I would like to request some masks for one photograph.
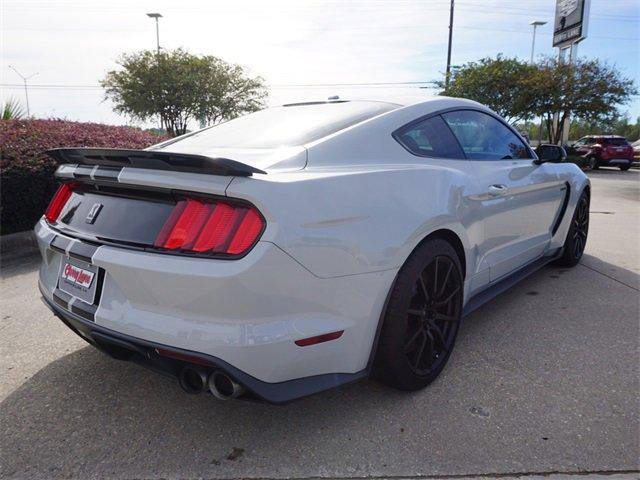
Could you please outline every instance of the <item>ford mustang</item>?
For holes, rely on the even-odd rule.
[[[45,303],[61,321],[89,343],[116,359],[133,361],[177,378],[182,388],[189,393],[209,392],[219,399],[242,397],[282,403],[370,376],[403,390],[420,390],[438,377],[452,353],[461,318],[551,261],[572,267],[581,259],[588,235],[590,183],[577,166],[563,161],[564,150],[548,144],[536,154],[518,132],[492,111],[473,101],[442,97],[402,104],[397,102],[328,100],[273,107],[140,150],[65,148],[47,152],[61,164],[55,173],[62,183],[35,230],[42,257],[38,284]]]

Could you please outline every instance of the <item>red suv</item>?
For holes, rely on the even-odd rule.
[[[572,148],[576,155],[579,155],[586,159],[588,166],[592,169],[597,169],[601,166],[611,166],[618,167],[624,171],[628,170],[634,160],[634,154],[633,149],[624,137],[611,135],[595,135],[591,136],[586,136],[577,141]]]

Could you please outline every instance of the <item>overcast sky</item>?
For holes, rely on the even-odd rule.
[[[447,32],[449,0],[236,0],[232,1],[162,0],[0,0],[2,64],[0,69],[1,101],[13,96],[24,103],[24,91],[11,85],[21,83],[21,79],[8,67],[13,64],[23,75],[39,74],[30,80],[29,96],[32,113],[38,117],[52,117],[117,124],[133,123],[112,112],[110,103],[103,101],[98,82],[107,71],[116,67],[116,59],[121,53],[155,48],[155,23],[144,14],[160,11],[160,44],[167,49],[182,47],[195,54],[211,54],[246,67],[252,75],[261,75],[270,86],[270,103],[274,104],[339,95],[343,98],[408,94],[433,94],[414,85],[351,85],[317,86],[323,84],[430,81],[442,78],[446,63]],[[456,0],[452,64],[459,64],[500,53],[528,60],[531,47],[531,20],[549,21],[537,31],[536,54],[557,55],[550,43],[555,0]],[[579,47],[579,56],[597,57],[617,66],[628,77],[639,79],[640,37],[640,0],[592,0],[589,36]],[[640,115],[640,96],[624,109],[634,118]]]

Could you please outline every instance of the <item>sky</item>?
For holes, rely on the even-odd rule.
[[[250,74],[263,77],[269,87],[269,104],[322,99],[335,94],[343,98],[379,98],[404,95],[434,95],[434,91],[412,82],[429,82],[442,79],[446,64],[449,11],[449,0],[179,0],[101,0],[0,0],[0,102],[12,97],[24,103],[22,80],[8,65],[29,77],[29,100],[31,112],[36,117],[150,126],[116,114],[98,84],[108,71],[117,68],[117,59],[122,53],[156,48],[155,22],[145,13],[160,12],[160,47],[167,49],[182,47],[192,53],[213,55],[245,67]],[[531,52],[532,29],[529,22],[538,20],[550,22],[538,28],[535,55],[558,55],[551,45],[555,0],[455,0],[452,64],[457,65],[498,54],[528,60]],[[601,59],[615,66],[640,86],[640,0],[592,0],[588,37],[579,45],[578,56]],[[635,96],[630,104],[621,109],[634,119],[640,115],[640,96]]]

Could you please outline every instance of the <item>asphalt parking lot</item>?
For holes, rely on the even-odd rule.
[[[1,474],[2,478],[182,478],[437,477],[504,474],[617,474],[638,478],[640,443],[640,326],[640,171],[601,170],[590,174],[593,184],[591,227],[585,258],[574,270],[548,266],[464,320],[454,355],[441,377],[426,390],[412,394],[400,393],[368,380],[280,407],[246,402],[220,402],[207,395],[187,396],[176,383],[134,365],[116,362],[87,346],[51,315],[38,298],[36,259],[5,260],[1,281],[0,390]]]

